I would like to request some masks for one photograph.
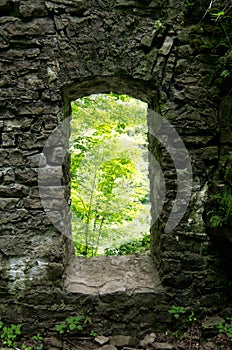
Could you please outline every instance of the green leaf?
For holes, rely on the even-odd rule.
[[[72,331],[76,329],[76,324],[72,323],[69,325],[69,329]]]
[[[215,17],[224,16],[225,14],[225,12],[224,11],[220,11],[216,13],[211,13],[211,16]]]

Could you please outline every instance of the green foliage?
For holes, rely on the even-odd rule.
[[[220,77],[225,78],[229,76],[230,72],[226,69],[222,71],[220,75]]]
[[[59,324],[55,325],[55,327],[56,331],[60,334],[64,334],[67,327],[67,324],[65,323],[61,323],[63,324]]]
[[[140,238],[131,240],[120,245],[120,246],[113,248],[106,248],[104,252],[105,256],[117,256],[121,255],[138,254],[144,253],[146,251],[150,248],[150,235],[146,234],[145,234]]]
[[[105,248],[109,243],[118,239],[123,232],[123,228],[135,219],[147,204],[148,190],[146,154],[146,145],[144,133],[144,125],[140,124],[146,120],[146,112],[142,103],[125,95],[117,95],[112,93],[108,95],[92,95],[75,101],[73,105],[73,116],[71,142],[71,189],[73,221],[73,237],[76,254],[88,257],[103,253]]]
[[[27,345],[28,344],[23,343],[21,347],[22,350],[32,350],[32,347]]]
[[[215,228],[217,227],[221,227],[231,222],[232,218],[232,197],[231,193],[223,192],[221,194],[213,195],[211,197],[211,201],[214,202],[214,208],[213,210],[208,212],[208,214],[210,217],[210,225]]]
[[[212,8],[210,10],[210,14],[212,21],[214,21],[216,27],[221,29],[221,36],[219,45],[223,46],[228,48],[225,53],[223,49],[223,53],[219,60],[218,70],[220,71],[220,78],[217,80],[222,83],[225,79],[231,77],[232,59],[232,51],[231,38],[232,40],[231,31],[231,22],[232,18],[231,9],[231,5],[229,5],[229,1],[224,1],[220,2],[214,1]]]
[[[193,310],[189,309],[189,310],[184,307],[180,306],[177,306],[173,305],[168,311],[168,313],[172,314],[176,320],[177,319],[181,318],[183,319],[188,323],[192,324],[193,322],[197,321],[197,318]],[[184,318],[183,316],[184,314]]]
[[[22,325],[20,324],[14,325],[16,324],[11,324],[10,326],[6,326],[1,320],[0,322],[0,345],[6,346],[11,348],[25,350],[42,350],[43,348],[43,338],[39,333],[36,335],[32,336],[30,340],[19,345],[19,337],[22,336],[21,329]]]
[[[178,337],[184,338],[186,337],[186,333],[182,333],[184,332],[182,331],[186,329],[186,327],[190,327],[190,332],[192,335],[193,331],[193,326],[197,320],[197,318],[194,311],[188,308],[188,309],[184,307],[180,306],[173,305],[168,311],[168,313],[172,314],[175,319],[175,324],[177,324],[177,319],[179,328],[172,333],[176,338],[180,338]]]
[[[16,348],[17,346],[16,338],[21,334],[21,329],[22,325],[20,324],[17,325],[13,324],[12,324],[9,326],[8,327],[4,325],[2,321],[0,321],[0,339],[3,345],[5,345],[12,348]]]
[[[214,87],[218,87],[218,95],[224,94],[224,91],[228,89],[230,85],[232,66],[232,33],[231,29],[232,13],[231,1],[225,0],[221,1],[215,0],[208,1],[208,7],[199,23],[200,14],[198,11],[203,11],[202,1],[198,0],[193,2],[190,0],[192,4],[189,14],[192,23],[193,17],[194,16],[200,26],[201,32],[198,30],[197,36],[193,41],[197,41],[199,45],[196,45],[197,49],[206,54],[207,54],[206,60],[210,65],[212,61],[212,74],[211,81]],[[202,32],[203,32],[208,35],[203,37]]]
[[[26,338],[26,339],[22,338],[21,327],[23,326],[20,324],[12,324],[9,326],[4,325],[4,323],[0,320],[0,349],[2,345],[5,349],[7,347],[19,350],[43,350],[44,346],[43,342],[44,340],[43,336],[39,333],[31,337],[30,339]],[[60,335],[73,334],[75,335],[83,329],[83,325],[87,323],[91,323],[91,318],[87,315],[83,321],[83,316],[75,316],[67,317],[64,323],[59,324],[55,325],[55,329]],[[96,333],[92,330],[90,334],[92,337],[96,336]]]
[[[230,154],[223,157],[219,163],[218,170],[213,180],[213,192],[209,199],[209,205],[210,209],[207,214],[209,221],[209,225],[213,228],[221,227],[228,224],[232,221],[232,155]]]
[[[224,11],[220,11],[216,13],[211,13],[211,16],[214,21],[218,21],[221,17],[225,15],[225,12]]]
[[[157,20],[156,20],[154,24],[154,28],[152,34],[154,34],[160,30],[162,27],[163,29],[163,24],[161,20],[159,19]]]
[[[175,330],[177,331],[172,332],[172,335],[176,337],[177,338],[179,338],[180,335],[179,334],[180,330]]]
[[[39,334],[41,333],[37,333],[37,335],[33,336],[32,335],[32,339],[36,341],[37,342],[42,342],[43,341],[43,337]]]
[[[40,335],[40,333],[37,333],[37,335],[32,336],[32,340],[34,344],[33,343],[33,348],[31,349],[36,350],[42,350],[43,348],[43,336]]]
[[[73,332],[75,331],[79,331],[83,330],[83,327],[81,323],[82,317],[83,316],[76,315],[78,316],[74,316],[66,318],[65,322],[60,324],[55,325],[55,328],[57,332],[61,335],[65,333]]]
[[[93,330],[91,330],[90,335],[92,337],[96,337],[97,335],[97,333]]]
[[[96,130],[98,127],[107,126],[113,129],[119,125],[128,127],[128,125],[139,128],[141,125],[141,117],[144,113],[144,103],[126,95],[120,95],[112,93],[108,94],[101,94],[88,96],[78,99],[72,103],[72,109],[74,121],[72,125],[73,131],[73,135],[77,135],[80,130],[85,130],[91,128]]]
[[[222,322],[218,323],[218,327],[219,333],[225,333],[229,338],[231,342],[232,340],[232,317],[228,318],[227,317],[227,321],[229,322],[223,323]]]
[[[168,310],[168,313],[172,314],[177,320],[180,316],[181,315],[185,314],[186,313],[186,309],[185,308],[181,306],[177,306],[173,305],[171,308],[171,309]]]
[[[190,314],[188,316],[188,321],[191,323],[195,322],[196,320],[197,322],[197,317],[195,315],[194,311],[192,310]]]
[[[75,252],[76,255],[79,256],[86,257],[86,249],[87,251],[86,246],[86,244],[78,242],[75,236],[74,237],[74,241],[73,241]],[[91,245],[89,242],[89,248],[88,250],[92,251],[96,250],[96,247]]]

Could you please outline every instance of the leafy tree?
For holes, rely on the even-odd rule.
[[[99,246],[105,246],[122,232],[122,227],[133,220],[142,211],[147,200],[148,194],[146,151],[144,136],[141,132],[144,128],[144,120],[146,116],[144,107],[135,100],[123,95],[97,95],[86,97],[75,102],[73,110],[73,131],[71,141],[71,147],[72,155],[71,159],[72,191],[73,234],[76,251],[85,256],[95,256],[99,251]]]

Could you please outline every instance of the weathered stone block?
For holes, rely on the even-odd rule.
[[[39,154],[36,154],[28,157],[27,160],[27,166],[34,168],[37,168],[46,166],[46,159],[43,153]]]
[[[13,210],[17,208],[19,203],[19,199],[17,198],[1,198],[0,201],[0,206],[2,210]]]
[[[65,148],[63,147],[48,147],[50,148],[46,148],[45,153],[46,153],[46,157],[48,164],[53,165],[60,165],[63,163],[64,157],[66,153]],[[54,143],[55,143],[55,140],[51,141]]]
[[[0,152],[0,167],[2,167],[8,164],[9,164],[8,161],[9,152],[6,150],[1,149]]]
[[[119,335],[115,335],[117,336],[113,336],[110,340],[110,345],[112,345],[118,347],[123,347],[128,346],[133,347],[137,345],[138,341],[136,338],[129,336]]]
[[[14,150],[9,150],[9,160],[13,167],[14,166],[21,166],[25,164],[25,160],[23,154],[24,153],[20,150],[16,149]]]
[[[30,17],[46,17],[48,14],[48,12],[44,1],[42,0],[36,0],[32,2],[31,2],[27,0],[23,0],[25,1],[20,1],[19,7],[19,11],[22,16],[27,18]]]
[[[62,167],[63,166],[46,166],[46,167],[38,169],[39,183],[40,186],[57,186],[61,185],[61,180],[63,176]]]
[[[15,137],[13,133],[3,133],[2,136],[2,146],[5,147],[10,147],[15,146]]]
[[[21,184],[24,184],[32,186],[36,185],[38,182],[38,170],[35,168],[26,168],[22,169],[16,168],[15,171],[15,177],[17,182]]]
[[[2,168],[0,171],[0,182],[5,185],[10,184],[12,184],[15,180],[15,174],[14,169],[10,168]]]
[[[201,149],[196,152],[197,155],[201,157],[201,159],[209,160],[213,160],[218,159],[219,155],[219,151],[218,146],[212,146],[210,147],[206,147]]]

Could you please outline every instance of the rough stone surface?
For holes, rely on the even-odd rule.
[[[108,343],[109,341],[109,337],[101,336],[102,335],[95,337],[94,340],[97,344],[102,345],[102,346]]]
[[[162,343],[154,342],[153,347],[155,348],[153,349],[160,350],[173,350],[175,349],[173,345],[166,343]]]
[[[144,338],[144,339],[140,341],[140,346],[143,348],[149,347],[148,346],[153,344],[155,342],[156,336],[154,333],[150,333],[152,334],[147,334]]]
[[[137,339],[131,336],[120,335],[116,335],[110,339],[110,344],[120,348],[127,346],[133,347],[131,346],[136,346],[136,345],[138,341]]]
[[[134,293],[165,292],[161,284],[158,273],[154,267],[151,257],[147,256],[142,256],[138,257],[134,256],[119,256],[117,257],[96,257],[86,260],[85,258],[75,257],[71,260],[67,270],[66,289],[69,293],[78,293],[90,295],[111,295],[115,293],[123,293],[130,294]]]
[[[220,323],[224,324],[225,322],[225,321],[222,317],[216,316],[212,317],[209,317],[202,322],[202,334],[206,337],[210,337],[215,336],[218,332],[218,324]]]
[[[0,5],[0,198],[0,317],[8,322],[23,323],[29,329],[40,326],[48,327],[70,314],[77,312],[84,313],[91,307],[95,324],[106,333],[135,333],[144,327],[150,332],[168,322],[167,309],[172,305],[187,305],[208,307],[224,305],[232,295],[228,288],[231,275],[224,271],[224,265],[230,266],[231,261],[221,248],[208,235],[205,219],[205,207],[210,191],[209,183],[215,173],[221,156],[231,151],[231,86],[227,85],[220,92],[216,83],[219,54],[209,50],[206,54],[199,43],[210,40],[213,31],[205,29],[201,20],[205,11],[205,1],[198,3],[175,0],[170,1],[88,0],[38,0],[34,1],[18,0],[3,0]],[[94,267],[98,280],[86,280],[76,263],[71,237],[69,157],[66,153],[68,147],[69,125],[71,110],[70,101],[86,95],[110,91],[131,95],[148,103],[148,135],[150,158],[152,237],[151,254],[156,266],[144,259],[145,273],[137,258],[135,269],[131,269],[130,258],[127,266],[117,272],[117,262],[113,268],[114,281],[105,273]],[[167,131],[162,145],[152,132],[162,130],[162,119],[156,117],[155,110],[171,123],[185,144],[192,168],[192,184],[181,181],[181,197],[178,206],[186,205],[185,198],[191,192],[190,202],[180,223],[170,233],[164,229],[173,208],[173,221],[177,215],[175,200],[177,193],[177,179],[182,179],[181,175],[190,173],[190,168],[186,166],[186,153],[180,150],[177,138]],[[159,219],[155,221],[161,200],[161,191],[165,186],[165,196]],[[90,262],[82,269],[88,271]],[[78,273],[73,270],[72,264],[76,265]],[[166,141],[170,146],[169,150],[165,149]]]

